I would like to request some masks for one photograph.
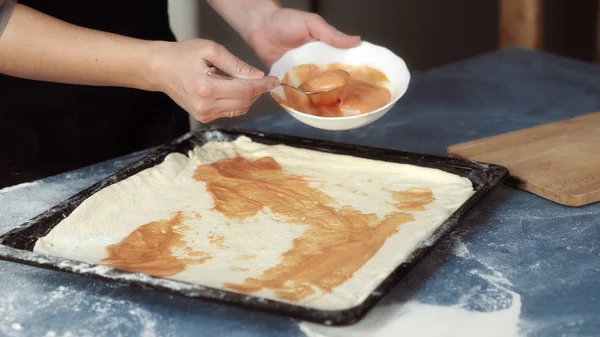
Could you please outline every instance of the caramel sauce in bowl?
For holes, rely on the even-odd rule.
[[[351,76],[347,71],[339,69],[328,69],[306,79],[299,87],[302,90],[306,92],[324,92],[319,94],[313,94],[309,96],[310,103],[315,107],[322,106],[329,106],[337,104],[341,101],[342,93],[347,86]],[[286,97],[291,98],[291,96],[286,94]],[[296,110],[303,110],[300,108],[296,108]]]
[[[358,128],[372,123],[385,115],[406,92],[410,79],[410,74],[404,61],[388,49],[363,41],[359,46],[349,49],[338,49],[321,42],[311,42],[287,52],[283,57],[273,64],[269,75],[278,77],[281,81],[308,90],[321,89],[335,87],[336,89],[322,94],[306,95],[283,86],[271,91],[271,95],[288,113],[301,122],[316,128],[328,130],[346,130]]]

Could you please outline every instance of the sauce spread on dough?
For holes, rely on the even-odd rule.
[[[385,189],[385,191],[391,193],[393,198],[396,203],[397,210],[412,212],[418,212],[425,211],[425,205],[432,203],[435,199],[431,190],[429,189],[421,189],[416,188],[403,191],[393,191]]]
[[[280,263],[263,272],[258,278],[248,278],[241,284],[225,284],[227,288],[244,293],[251,293],[270,288],[279,298],[291,301],[298,301],[329,292],[349,279],[381,248],[388,238],[396,233],[400,225],[414,221],[414,216],[400,210],[408,204],[410,209],[419,209],[432,202],[434,197],[425,198],[420,195],[432,194],[430,190],[408,191],[398,199],[398,211],[390,213],[381,219],[376,214],[366,214],[347,206],[335,208],[336,201],[318,189],[310,186],[309,182],[302,177],[286,173],[273,158],[267,157],[252,161],[239,157],[224,159],[209,165],[198,165],[193,179],[206,183],[207,192],[214,198],[214,209],[232,219],[244,219],[255,215],[267,206],[273,213],[292,223],[306,226],[304,233],[293,241],[293,248],[282,254]],[[416,200],[406,200],[412,193],[420,196]]]
[[[397,210],[381,218],[374,214],[365,214],[349,206],[336,208],[336,200],[314,187],[302,177],[286,173],[272,157],[266,157],[252,161],[239,157],[224,159],[211,164],[198,166],[193,176],[194,180],[204,182],[207,190],[214,200],[214,209],[231,219],[241,220],[255,215],[266,207],[273,213],[290,223],[305,226],[304,234],[293,240],[291,249],[282,254],[278,264],[266,270],[258,278],[248,278],[241,284],[225,284],[224,287],[243,293],[254,293],[264,289],[271,289],[277,297],[290,301],[300,301],[324,294],[347,281],[381,248],[388,238],[397,233],[399,226],[414,221],[413,215],[407,212],[425,211],[425,206],[434,201],[432,190],[426,189],[412,189],[398,192],[390,191]],[[116,268],[162,277],[174,275],[183,271],[189,264],[200,264],[211,258],[207,253],[192,250],[186,243],[181,232],[184,227],[185,215],[180,211],[167,220],[161,220],[142,225],[118,243],[107,247],[108,256],[102,262]],[[211,232],[208,237],[209,243],[224,249],[229,249],[224,243],[224,237]],[[243,272],[249,270],[241,263],[230,269]],[[242,255],[240,261],[254,259],[255,255]],[[172,250],[179,248],[183,256],[175,256]],[[192,218],[202,218],[199,214],[192,211]]]
[[[117,244],[106,247],[108,255],[102,262],[114,268],[143,273],[159,277],[171,276],[183,271],[188,264],[199,264],[211,258],[203,252],[193,252],[186,245],[182,235],[175,229],[183,224],[184,218],[182,212],[177,212],[171,219],[152,222],[139,227]],[[196,258],[181,258],[173,255],[172,248],[184,248],[188,256]]]
[[[291,88],[283,87],[285,99],[276,93],[272,93],[273,97],[281,104],[302,112],[318,116],[329,117],[337,117],[367,113],[383,107],[391,101],[391,94],[388,89],[383,86],[390,81],[385,74],[375,68],[364,66],[359,67],[335,63],[322,68],[314,64],[304,64],[295,67],[284,76],[282,83],[301,83],[300,88],[307,91],[320,91],[337,88],[326,93],[309,95],[305,95]]]

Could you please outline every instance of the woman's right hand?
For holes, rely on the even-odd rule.
[[[200,122],[206,123],[222,117],[235,117],[245,114],[253,103],[263,94],[279,86],[279,80],[275,77],[265,76],[263,72],[247,64],[232,54],[224,47],[215,42],[201,39],[194,39],[180,42],[156,42],[149,66],[150,81],[157,91],[162,91]],[[235,78],[230,80],[224,80],[208,75],[207,71],[210,67],[215,67]]]

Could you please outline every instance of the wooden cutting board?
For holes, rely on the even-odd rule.
[[[558,122],[455,145],[448,147],[448,155],[454,157],[502,165],[510,169],[511,177],[507,182],[527,191],[558,203],[570,206],[580,206],[600,201],[600,112]]]

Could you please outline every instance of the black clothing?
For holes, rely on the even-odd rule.
[[[50,83],[20,79],[0,75],[0,187],[37,179],[75,169],[132,152],[164,143],[181,135],[189,130],[188,115],[164,94],[125,88],[83,86]],[[143,39],[156,40],[175,40],[168,23],[167,0],[144,1],[140,0],[114,1],[96,0],[19,0],[20,3],[65,21],[81,26]]]

